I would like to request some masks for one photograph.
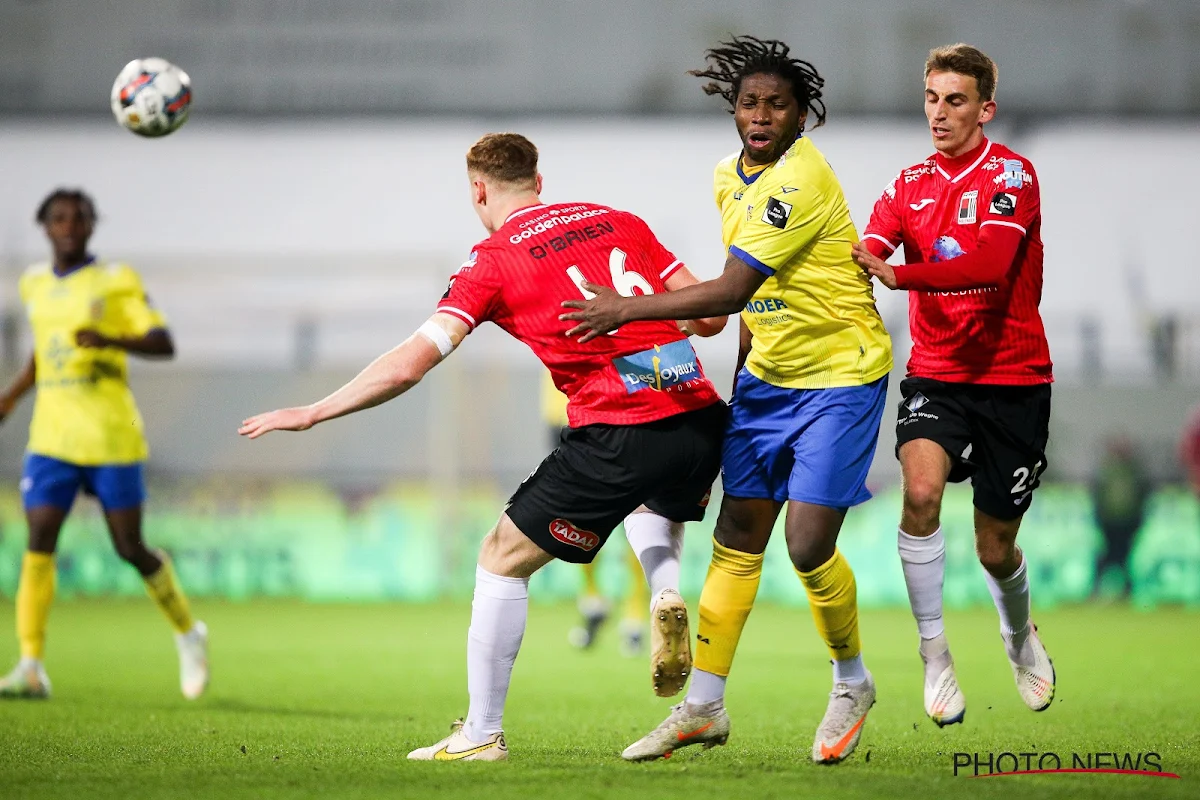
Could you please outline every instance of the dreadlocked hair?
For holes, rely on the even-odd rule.
[[[790,48],[784,42],[745,35],[735,37],[706,52],[707,69],[688,71],[691,76],[712,79],[702,89],[707,95],[720,95],[730,104],[729,112],[733,113],[743,79],[753,74],[768,74],[777,76],[791,83],[793,93],[802,111],[808,110],[817,120],[813,128],[822,125],[826,118],[826,109],[821,92],[824,82],[813,65],[807,61],[789,57]]]
[[[39,205],[35,215],[35,221],[41,225],[47,221],[52,204],[59,200],[70,200],[75,202],[85,209],[94,223],[97,219],[97,215],[94,202],[90,196],[81,189],[58,188],[45,197]]]

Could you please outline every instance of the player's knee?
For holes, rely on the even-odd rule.
[[[795,540],[789,537],[788,544],[789,555],[795,569],[801,572],[810,572],[820,567],[831,559],[836,548],[836,540],[828,540],[822,537],[806,537]]]
[[[1015,539],[1003,536],[976,536],[976,553],[981,565],[992,574],[1000,574],[1017,561]]]
[[[903,512],[905,519],[904,530],[912,535],[919,535],[927,533],[924,529],[931,526],[935,528],[940,515],[944,486],[938,481],[918,476],[907,479],[904,486]],[[908,530],[911,526],[915,530]]]

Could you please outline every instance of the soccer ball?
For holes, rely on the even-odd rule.
[[[114,83],[111,94],[111,106],[114,116],[122,126],[139,135],[149,137],[165,136],[179,128],[187,119],[192,98],[189,75],[177,66],[161,58],[152,57],[130,61],[120,72]]]

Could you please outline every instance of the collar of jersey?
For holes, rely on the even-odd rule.
[[[764,165],[759,168],[751,175],[747,175],[742,166],[744,153],[744,150],[738,154],[736,161],[736,170],[738,175],[746,185],[752,185],[769,167],[773,166],[776,162]],[[801,133],[797,135],[796,142],[802,138],[803,134]],[[795,141],[788,149],[795,146]]]
[[[547,204],[538,203],[540,204],[535,204],[521,208],[513,212],[505,219],[504,224],[507,224],[515,218],[528,212],[547,207]]]
[[[73,274],[83,268],[95,263],[97,259],[95,255],[89,254],[86,260],[79,264],[74,266],[65,272],[59,273],[52,262],[51,266],[51,273],[58,278],[63,278]]]
[[[980,145],[971,151],[958,157],[950,158],[943,156],[939,153],[935,153],[935,161],[938,171],[944,178],[952,183],[957,183],[981,164],[987,157],[990,152],[991,144],[990,140],[985,137]],[[952,176],[951,171],[960,170]]]

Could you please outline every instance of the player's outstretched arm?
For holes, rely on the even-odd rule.
[[[566,332],[568,336],[580,335],[580,342],[585,342],[634,320],[690,320],[738,313],[768,277],[730,253],[722,275],[715,279],[661,294],[624,297],[611,288],[585,282],[583,288],[597,296],[589,300],[564,301],[561,306],[578,310],[561,314],[558,319],[580,323]]]
[[[277,410],[257,415],[244,420],[237,433],[253,439],[275,430],[304,431],[319,423],[379,405],[400,395],[412,388],[434,367],[457,347],[469,332],[468,325],[450,314],[436,313],[404,342],[376,359],[348,383],[327,397],[310,405]]]
[[[9,415],[19,401],[36,383],[36,361],[35,356],[31,355],[28,361],[21,371],[16,375],[8,387],[0,395],[0,422]]]
[[[133,354],[148,357],[167,359],[173,358],[175,351],[173,339],[168,329],[161,327],[149,330],[141,336],[127,337],[112,337],[106,336],[91,328],[83,328],[76,332],[76,345],[85,348],[100,348],[111,347],[121,349]]]
[[[679,321],[680,328],[686,333],[708,338],[719,333],[727,326],[728,314],[710,317]],[[670,275],[663,284],[668,291],[677,291],[683,288],[700,283],[699,279],[686,266],[682,266]]]

